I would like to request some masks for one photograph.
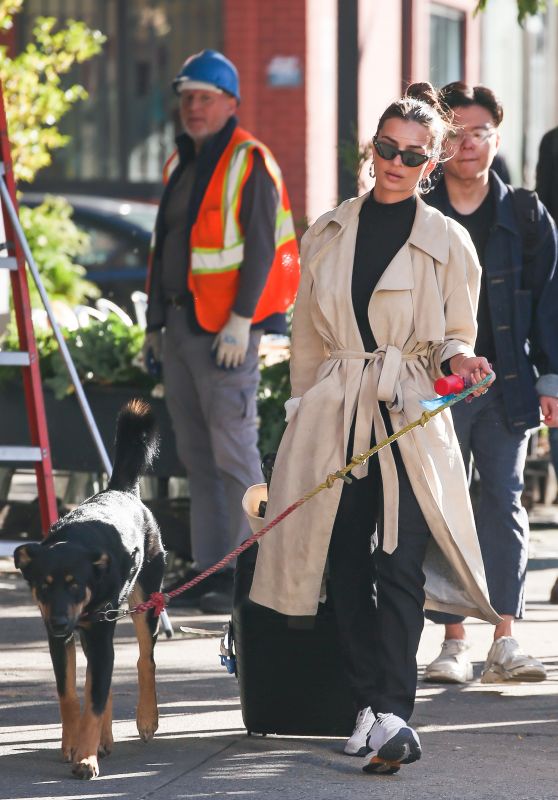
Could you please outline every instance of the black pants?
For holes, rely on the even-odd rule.
[[[375,713],[391,712],[408,721],[414,708],[417,676],[416,655],[424,623],[424,575],[422,566],[430,532],[411,487],[396,444],[392,449],[396,460],[399,482],[399,520],[397,549],[389,556],[381,549],[382,533],[382,484],[377,455],[371,458],[367,477],[344,485],[329,549],[329,597],[334,607],[347,677],[357,710],[370,706]]]

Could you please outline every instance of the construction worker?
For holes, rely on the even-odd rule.
[[[176,437],[177,451],[189,475],[192,564],[180,584],[217,562],[250,534],[240,506],[246,488],[262,479],[257,440],[256,394],[259,381],[258,349],[262,332],[286,333],[285,312],[294,300],[299,280],[299,258],[289,201],[278,164],[267,147],[239,126],[235,115],[241,98],[236,67],[218,51],[206,50],[187,58],[174,81],[183,131],[176,139],[177,148],[164,167],[164,189],[156,222],[153,255],[148,277],[147,325],[144,349],[145,362],[162,366],[165,396]],[[227,613],[231,607],[233,571],[226,568],[179,597],[184,605],[198,605],[206,613]]]

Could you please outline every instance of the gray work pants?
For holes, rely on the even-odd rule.
[[[169,307],[167,317],[167,325],[163,342],[163,368],[166,401],[176,438],[177,453],[188,474],[191,504],[190,517],[192,555],[197,569],[203,570],[217,562],[251,534],[241,506],[242,497],[249,486],[263,481],[258,448],[256,394],[259,381],[258,354],[261,331],[252,331],[246,359],[237,369],[226,370],[216,366],[211,349],[214,339],[212,335],[196,335],[189,329],[184,309]]]
[[[498,613],[523,618],[525,603],[524,592],[528,555],[529,527],[527,513],[521,502],[524,483],[523,476],[527,452],[529,433],[522,430],[513,432],[507,425],[501,391],[497,383],[484,395],[475,399],[469,404],[462,402],[452,408],[454,424],[466,467],[470,469],[473,461],[480,476],[480,496],[475,515],[480,546],[484,563],[491,604]],[[425,615],[432,621],[442,624],[462,622],[463,617],[430,611]]]

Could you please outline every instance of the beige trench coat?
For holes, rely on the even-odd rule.
[[[394,432],[421,416],[421,399],[434,397],[433,381],[441,375],[441,362],[458,353],[472,355],[476,332],[476,312],[481,273],[472,242],[464,229],[419,199],[411,236],[387,267],[370,298],[369,319],[378,350],[365,355],[351,300],[351,281],[360,208],[368,195],[349,200],[316,221],[302,238],[302,277],[293,317],[291,372],[292,395],[300,400],[283,436],[276,460],[266,515],[266,523],[345,463],[349,431],[356,413],[355,453],[367,450],[373,423],[378,441],[386,435],[377,400],[386,400]],[[462,458],[449,411],[443,411],[422,428],[416,428],[398,441],[412,487],[432,534],[424,565],[426,577],[426,608],[500,621],[490,604]],[[261,540],[250,599],[288,615],[316,614],[332,529],[343,488],[340,480],[291,514]],[[390,447],[379,452],[384,490],[384,548],[389,551],[396,547],[398,500],[397,475]]]

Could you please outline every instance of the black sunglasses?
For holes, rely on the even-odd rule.
[[[431,158],[430,154],[425,154],[407,150],[401,150],[388,143],[379,141],[374,136],[373,144],[379,156],[383,159],[388,160],[392,160],[399,155],[403,164],[408,167],[417,167],[425,163]]]

